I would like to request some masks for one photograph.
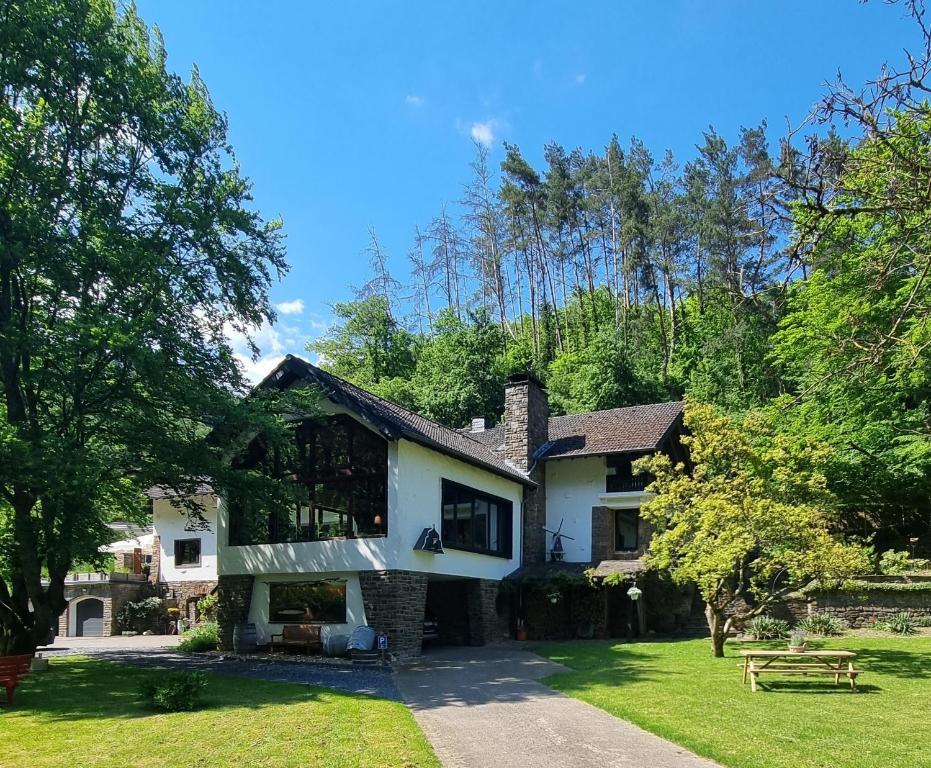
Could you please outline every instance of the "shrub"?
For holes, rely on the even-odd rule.
[[[882,574],[889,575],[897,575],[912,572],[920,571],[928,567],[930,561],[910,557],[908,552],[902,551],[888,550],[881,555],[879,563],[879,569]]]
[[[209,623],[196,627],[184,633],[182,641],[178,646],[179,650],[185,652],[198,652],[214,650],[217,648],[219,640],[218,635],[218,626],[214,623]]]
[[[143,698],[150,707],[166,712],[191,711],[199,706],[202,694],[208,680],[203,672],[174,672],[166,673],[162,672],[147,678],[140,687]]]
[[[911,635],[916,633],[919,626],[917,619],[912,614],[905,612],[900,612],[889,616],[876,622],[875,628],[881,630],[903,635]]]
[[[811,614],[800,620],[797,624],[798,629],[810,635],[823,636],[833,636],[841,634],[847,628],[847,624],[841,619],[828,614]]]
[[[197,620],[201,622],[216,622],[217,618],[218,598],[216,594],[208,594],[196,603],[196,612]]]
[[[916,626],[925,628],[927,627],[931,627],[931,616],[921,616],[915,618]]]
[[[789,632],[789,625],[786,621],[768,616],[762,615],[754,618],[746,625],[746,631],[754,640],[775,640],[782,639],[788,636]]]
[[[163,600],[157,597],[151,597],[141,600],[124,604],[117,613],[117,619],[120,626],[124,630],[142,632],[155,629],[159,621],[167,615]]]

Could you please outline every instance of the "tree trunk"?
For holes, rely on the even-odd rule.
[[[724,645],[726,637],[725,626],[726,621],[723,612],[715,609],[709,604],[707,604],[705,610],[706,617],[710,631],[713,657],[719,658],[724,656]]]

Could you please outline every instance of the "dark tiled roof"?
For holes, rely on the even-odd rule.
[[[405,438],[472,464],[480,466],[513,480],[526,484],[533,484],[525,474],[509,464],[482,442],[473,439],[471,435],[445,427],[364,390],[299,358],[290,355],[258,386],[275,386],[284,387],[299,379],[318,386],[326,397],[364,418],[377,428],[389,439]]]
[[[549,447],[543,455],[544,459],[563,458],[605,454],[656,450],[680,419],[683,412],[684,403],[679,401],[620,408],[575,415],[550,417],[548,427]],[[500,425],[478,432],[467,432],[469,436],[496,451],[503,450],[504,428]]]
[[[581,563],[557,561],[546,561],[546,562],[526,564],[507,575],[506,579],[516,581],[548,581],[556,579],[565,579],[582,581],[586,576],[586,571],[592,567],[592,563]]]
[[[620,408],[583,414],[554,417],[549,420],[548,434],[551,445],[544,455],[546,459],[605,454],[656,450],[681,418],[685,402],[678,401]]]
[[[617,574],[628,576],[635,576],[646,571],[646,565],[642,559],[635,559],[633,560],[602,560],[594,569],[593,576],[596,578],[603,578],[610,575]]]
[[[602,578],[614,574],[618,574],[633,578],[647,570],[644,561],[640,559],[635,560],[603,560],[599,562],[577,562],[549,561],[538,563],[526,564],[507,575],[506,579],[516,581],[547,581],[565,579],[572,581],[581,580],[588,577],[589,573],[594,578]]]

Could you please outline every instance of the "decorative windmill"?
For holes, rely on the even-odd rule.
[[[564,550],[562,542],[563,538],[571,540],[576,540],[572,537],[561,533],[561,529],[565,519],[561,519],[559,525],[555,531],[553,531],[543,526],[543,530],[553,536],[552,546],[550,550],[550,557],[551,561],[562,561],[564,554]]]

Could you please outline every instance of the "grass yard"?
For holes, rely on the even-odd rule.
[[[711,659],[708,640],[653,642],[614,645],[601,642],[579,642],[541,646],[537,652],[574,670],[545,680],[553,688],[590,703],[731,768],[886,768],[890,766],[931,767],[931,637],[901,638],[848,636],[809,644],[826,648],[842,648],[857,652],[856,667],[864,671],[858,680],[858,693],[852,694],[845,678],[836,689],[830,677],[767,676],[757,694],[741,683],[737,644],[727,643],[725,659]]]
[[[49,672],[29,675],[17,690],[13,709],[0,709],[0,764],[7,768],[48,768],[128,765],[137,767],[322,766],[329,768],[440,767],[433,751],[406,708],[400,703],[301,685],[210,676],[202,710],[188,713],[159,714],[141,706],[137,691],[140,679],[153,671],[83,658],[52,659]]]

